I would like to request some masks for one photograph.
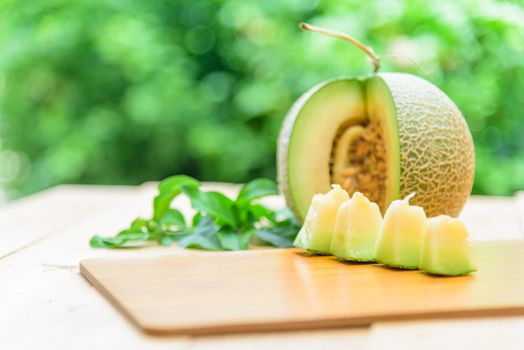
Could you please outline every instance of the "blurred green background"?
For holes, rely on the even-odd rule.
[[[370,66],[361,52],[343,42],[298,30],[298,22],[304,21],[350,33],[374,47],[384,60],[383,70],[412,72],[432,81],[446,92],[465,114],[475,139],[477,164],[474,192],[484,194],[510,194],[524,186],[524,8],[521,1],[396,1],[288,0],[284,1],[208,0],[135,1],[117,0],[54,0],[38,1],[4,0],[0,2],[0,184],[2,201],[62,183],[137,184],[179,173],[189,174],[203,180],[242,182],[257,176],[275,177],[276,138],[281,120],[295,99],[316,83],[335,76],[368,74]]]

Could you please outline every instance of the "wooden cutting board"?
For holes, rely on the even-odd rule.
[[[343,263],[327,256],[309,256],[296,249],[282,249],[213,253],[193,253],[146,259],[110,260],[85,260],[80,263],[81,272],[91,283],[144,331],[156,334],[182,334],[217,333],[358,325],[368,325],[376,321],[414,318],[459,317],[524,314],[524,241],[483,243],[474,247],[478,272],[470,276],[454,277],[435,277],[416,271],[395,270],[376,264]]]

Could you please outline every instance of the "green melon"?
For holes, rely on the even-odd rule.
[[[312,200],[303,226],[296,237],[294,244],[297,247],[308,250],[315,253],[322,254],[330,254],[330,250],[338,211],[341,204],[350,198],[346,191],[342,190],[340,186],[334,185],[332,189],[327,194],[315,194]]]
[[[392,267],[408,269],[417,269],[419,266],[425,231],[427,227],[427,218],[422,207],[409,205],[409,201],[413,195],[413,193],[402,200],[396,200],[392,202],[385,213],[382,227],[377,240],[374,257],[376,261]]]
[[[425,234],[423,247],[420,262],[420,269],[431,274],[455,276],[467,274],[476,270],[472,262],[468,240],[468,233],[466,228],[460,220],[443,215],[428,219],[428,226]]]
[[[301,223],[304,219],[313,195],[327,192],[333,182],[339,184],[351,194],[357,191],[361,192],[379,205],[383,214],[391,201],[416,192],[413,204],[423,207],[429,217],[443,214],[458,216],[465,203],[472,188],[474,172],[474,152],[471,134],[461,112],[446,94],[428,81],[412,75],[400,73],[377,73],[363,78],[344,78],[327,81],[319,84],[307,92],[294,104],[283,122],[278,142],[277,163],[279,185],[288,205]],[[343,37],[340,33],[328,34]]]
[[[361,192],[355,192],[351,199],[341,204],[338,210],[331,248],[331,254],[332,254],[343,260],[360,261],[374,261],[374,256],[376,243],[382,224],[382,216],[377,204],[369,201]]]

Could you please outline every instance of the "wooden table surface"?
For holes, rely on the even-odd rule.
[[[112,234],[124,227],[135,217],[150,215],[152,199],[156,191],[155,184],[148,183],[137,187],[83,186],[59,186],[20,200],[0,208],[0,349],[193,349],[202,350],[271,349],[302,350],[324,348],[345,349],[480,349],[524,349],[524,316],[474,319],[439,320],[377,323],[365,328],[347,328],[284,332],[242,334],[218,336],[198,336],[156,337],[144,335],[130,323],[79,274],[78,264],[81,259],[100,257],[145,257],[180,253],[182,249],[175,247],[156,247],[139,250],[100,250],[89,248],[88,241],[92,234]],[[512,240],[524,238],[524,193],[511,197],[471,197],[462,216],[474,240]],[[234,194],[237,186],[224,184],[206,184],[208,188],[216,189]],[[178,198],[173,205],[187,209],[190,203],[183,198]],[[281,198],[273,198],[271,202],[280,202]]]

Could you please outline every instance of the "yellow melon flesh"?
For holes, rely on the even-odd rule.
[[[422,207],[409,205],[409,195],[406,199],[393,201],[387,210],[384,219],[381,231],[376,245],[375,256],[376,261],[393,267],[411,269],[418,269],[423,241],[423,236],[427,226],[427,218]]]
[[[355,192],[350,200],[342,203],[338,210],[331,249],[331,253],[343,260],[364,261],[373,261],[376,242],[382,223],[382,216],[379,208],[377,204],[369,201],[361,192]]]
[[[331,191],[325,194],[318,194],[314,195],[303,226],[297,236],[294,243],[295,246],[301,248],[320,254],[329,254],[338,210],[341,204],[345,201],[349,199],[349,195],[339,185],[334,185]]]
[[[428,220],[428,226],[425,233],[424,242],[420,263],[420,269],[431,274],[446,275],[454,276],[467,274],[476,270],[471,260],[470,251],[468,241],[468,233],[466,228],[462,222],[458,219],[442,215]]]
[[[303,222],[314,194],[325,193],[331,188],[330,162],[333,143],[340,125],[357,125],[364,122],[366,117],[363,92],[360,82],[341,79],[318,84],[296,101],[287,116],[281,129],[278,143],[277,162],[279,185],[288,206],[293,212],[299,222]]]

